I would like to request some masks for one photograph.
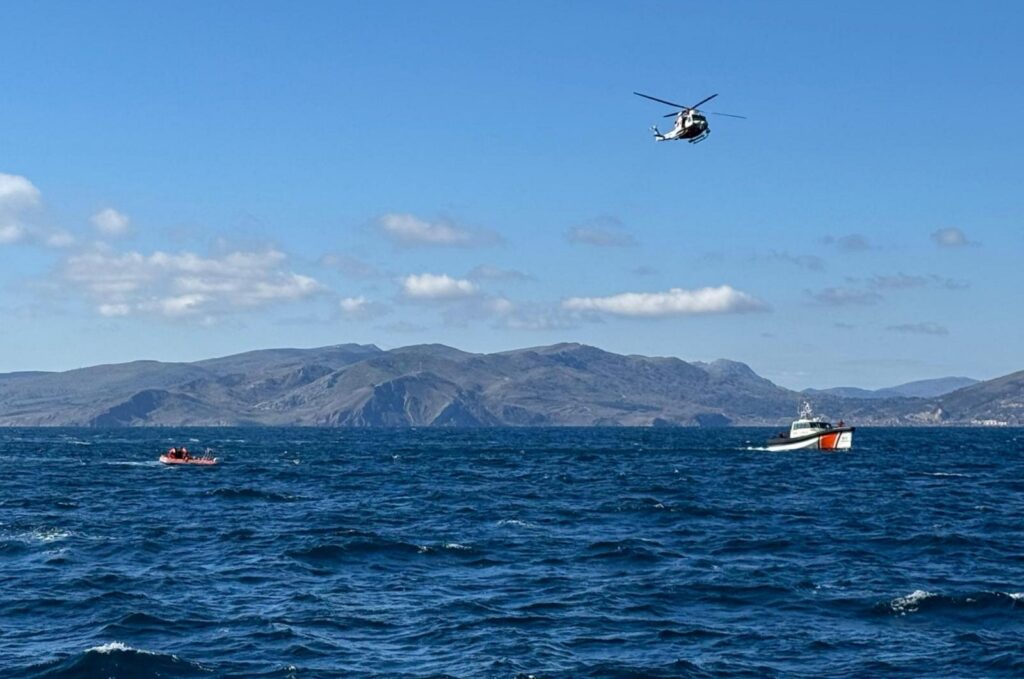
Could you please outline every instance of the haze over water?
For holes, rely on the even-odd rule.
[[[860,429],[851,454],[769,453],[752,449],[768,430],[545,429],[419,430],[224,429],[66,430],[12,429],[0,434],[0,666],[5,677],[386,677],[917,676],[1019,676],[1024,670],[1024,569],[1021,558],[1024,432],[1018,429]],[[219,468],[165,468],[155,461],[160,450],[179,443],[215,449],[226,461]]]

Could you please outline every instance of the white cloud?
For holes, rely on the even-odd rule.
[[[503,297],[495,297],[484,300],[480,307],[479,318],[491,320],[493,328],[521,331],[550,331],[563,330],[578,327],[581,319],[580,314],[565,309],[558,305],[542,302],[513,302]]]
[[[16,243],[21,240],[25,236],[27,232],[25,228],[19,224],[0,224],[0,245]]]
[[[155,310],[165,316],[172,317],[184,316],[201,311],[203,306],[211,298],[202,294],[184,294],[164,298],[143,304],[142,308],[148,310]]]
[[[323,291],[323,286],[313,278],[285,270],[286,255],[273,249],[261,252],[233,252],[217,257],[203,257],[190,252],[145,254],[138,252],[118,252],[105,247],[71,255],[65,259],[61,273],[63,280],[95,303],[98,313],[105,316],[123,316],[136,313],[148,313],[168,317],[220,314],[304,299]]]
[[[581,225],[570,228],[566,233],[566,239],[572,244],[582,244],[601,247],[627,247],[634,246],[638,243],[633,236],[624,230],[621,221],[613,217],[599,217]]]
[[[356,313],[365,308],[369,301],[363,296],[358,297],[347,297],[340,300],[339,305],[342,310],[347,313]]]
[[[32,231],[23,223],[21,218],[23,212],[38,205],[41,197],[40,191],[25,177],[10,174],[0,173],[0,245],[12,244],[28,239],[33,235]]]
[[[486,231],[465,229],[447,221],[430,222],[407,213],[389,213],[378,218],[376,222],[377,228],[386,236],[398,245],[410,247],[421,246],[456,246],[467,247],[492,243],[500,240],[496,233]]]
[[[510,318],[517,313],[517,305],[507,298],[500,296],[491,296],[483,294],[474,294],[449,301],[443,308],[441,315],[443,322],[450,326],[464,326],[471,322],[492,320],[497,321]]]
[[[110,317],[125,316],[131,314],[131,307],[127,304],[100,304],[97,308],[98,313],[103,316]]]
[[[126,215],[112,208],[105,208],[91,217],[90,221],[99,232],[106,236],[119,236],[127,233],[130,226],[130,218]]]
[[[343,297],[338,303],[341,314],[347,318],[355,320],[362,320],[379,317],[387,314],[390,310],[383,304],[369,300],[364,296]]]
[[[574,297],[563,301],[563,308],[574,311],[593,311],[631,317],[661,317],[665,316],[747,312],[767,309],[765,304],[748,294],[737,290],[727,285],[716,287],[708,287],[691,290],[673,288],[665,292],[629,292],[603,297]]]
[[[62,230],[56,230],[45,235],[43,242],[47,247],[56,248],[66,248],[70,247],[76,243],[76,238],[69,232]]]
[[[401,280],[402,291],[405,296],[410,298],[439,300],[463,298],[476,294],[478,289],[474,283],[465,279],[457,279],[444,274],[423,273],[418,275],[414,274],[407,276]]]
[[[948,227],[937,230],[931,234],[931,238],[939,247],[951,247],[949,248],[964,247],[970,245],[977,245],[977,243],[970,241],[961,229],[954,227]]]
[[[487,309],[498,316],[505,316],[514,312],[516,308],[514,303],[503,297],[497,297],[486,300],[485,304]]]
[[[42,194],[29,180],[22,176],[0,173],[0,211],[13,212],[38,205]]]

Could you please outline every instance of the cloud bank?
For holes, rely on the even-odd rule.
[[[466,229],[444,220],[431,222],[407,213],[387,213],[376,219],[376,226],[379,231],[397,245],[404,247],[444,246],[453,247],[469,247],[493,244],[500,241],[498,235],[491,231]]]
[[[29,230],[22,221],[22,213],[39,205],[41,198],[41,193],[27,178],[17,175],[0,173],[0,245],[13,244],[25,239],[29,234]]]
[[[707,287],[690,290],[674,288],[664,292],[629,292],[603,297],[574,297],[564,300],[562,307],[572,311],[608,313],[612,315],[632,317],[660,317],[690,315],[740,313],[765,310],[767,305],[752,296],[726,285],[716,287]]]
[[[448,300],[462,298],[474,295],[478,290],[477,286],[472,281],[465,279],[457,279],[444,274],[423,273],[409,275],[401,280],[402,295],[410,299],[433,300]]]
[[[33,207],[39,204],[41,197],[41,192],[24,176],[0,173],[0,211],[11,212]]]
[[[147,314],[173,318],[201,315],[212,316],[304,299],[324,291],[324,287],[313,278],[283,269],[287,255],[275,250],[256,252],[236,251],[217,257],[204,257],[190,252],[145,254],[138,252],[120,252],[101,247],[67,257],[60,272],[61,279],[74,291],[83,293],[90,299],[99,314],[108,317]]]
[[[101,235],[114,237],[124,235],[129,232],[130,224],[130,220],[128,216],[112,208],[105,208],[91,217],[90,221]]]
[[[361,295],[360,296],[346,297],[339,300],[339,311],[344,318],[352,320],[366,320],[386,315],[390,312],[390,309],[382,303],[372,301]]]

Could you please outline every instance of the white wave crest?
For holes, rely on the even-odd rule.
[[[41,528],[16,535],[15,538],[25,542],[34,542],[49,543],[68,538],[74,534],[70,531],[57,528]]]
[[[904,615],[908,613],[916,612],[919,608],[922,602],[937,595],[934,593],[922,590],[915,590],[911,594],[893,599],[890,603],[890,606],[894,612]]]
[[[93,652],[103,654],[108,654],[115,651],[120,651],[124,652],[128,651],[148,655],[157,655],[155,652],[134,648],[118,641],[114,641],[98,646],[86,649],[85,653]]]
[[[472,547],[458,543],[450,542],[448,543],[444,543],[443,546],[445,549],[452,550],[467,551],[472,550]]]
[[[530,528],[534,527],[534,524],[521,520],[517,519],[504,519],[497,522],[497,526],[511,526],[525,528]]]

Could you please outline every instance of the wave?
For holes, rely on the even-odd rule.
[[[425,546],[401,541],[395,541],[379,538],[374,539],[356,539],[343,543],[327,543],[319,544],[303,549],[285,551],[286,556],[313,565],[321,566],[355,557],[379,555],[384,556],[404,556],[427,553],[431,549]]]
[[[624,497],[602,506],[603,509],[621,512],[631,512],[662,511],[667,509],[666,504],[654,497]]]
[[[683,659],[679,659],[669,664],[660,666],[644,665],[636,665],[619,662],[607,661],[580,668],[572,672],[573,676],[599,679],[652,679],[669,678],[701,679],[727,675],[735,676],[744,676],[736,667],[730,667],[729,670],[712,672],[695,663]],[[747,676],[765,676],[751,671]]]
[[[197,663],[183,660],[174,655],[134,648],[117,640],[90,648],[66,658],[30,667],[25,676],[29,679],[70,679],[84,677],[131,677],[135,679],[160,678],[184,679],[194,677],[204,677],[213,675],[214,671]]]
[[[74,536],[74,532],[64,529],[53,527],[44,527],[7,535],[6,540],[24,543],[37,543],[46,544],[54,542],[61,541]]]
[[[312,527],[303,529],[297,532],[297,534],[313,536],[324,536],[349,538],[354,537],[363,537],[374,538],[378,537],[376,533],[348,527],[349,526],[328,526],[326,527]]]
[[[101,629],[101,633],[113,636],[121,634],[136,634],[142,632],[150,632],[162,634],[166,634],[176,630],[185,630],[194,631],[199,627],[207,625],[206,621],[193,619],[181,620],[166,618],[137,610],[124,615],[114,622],[107,624]]]
[[[535,524],[525,521],[517,519],[504,519],[498,521],[496,525],[500,527],[536,528]]]
[[[662,629],[658,631],[658,639],[665,640],[679,639],[686,640],[715,639],[729,637],[730,633],[723,631],[700,627],[694,627],[686,629]]]
[[[338,562],[371,557],[406,557],[445,554],[456,556],[475,557],[479,555],[479,551],[472,546],[456,542],[443,542],[435,545],[421,544],[372,536],[362,535],[344,542],[321,543],[305,548],[286,551],[286,556],[315,566],[323,566]]]
[[[0,448],[54,462],[10,465],[0,477],[0,568],[10,595],[0,606],[0,677],[261,677],[312,676],[405,677],[596,677],[916,675],[923,667],[940,676],[1023,676],[1024,584],[1015,576],[1024,562],[1017,533],[1024,455],[993,455],[992,450],[1016,450],[1000,432],[943,430],[928,432],[893,430],[851,456],[796,466],[795,459],[725,451],[759,436],[694,430],[566,430],[466,431],[279,430],[204,432],[201,437],[248,437],[246,463],[212,475],[157,475],[146,452],[182,442],[189,431],[127,430],[123,442],[111,442],[103,432],[75,434],[95,446],[8,444],[0,430]],[[490,451],[486,439],[508,437],[507,450]],[[203,517],[201,524],[168,517]]]
[[[230,500],[243,500],[252,499],[273,502],[294,502],[301,499],[297,496],[251,488],[244,487],[242,488],[218,488],[205,493],[209,496],[222,498]]]
[[[462,551],[472,551],[475,549],[473,547],[459,543],[451,542],[443,543],[442,547],[447,550]]]
[[[1024,592],[999,592],[987,591],[955,595],[948,595],[919,589],[907,594],[875,605],[875,612],[904,616],[912,614],[925,614],[967,616],[982,615],[988,617],[994,615],[1003,614],[1015,617],[1024,616]]]
[[[101,460],[97,462],[100,464],[111,466],[140,467],[159,467],[164,466],[157,459],[141,461],[135,460]]]
[[[662,546],[660,542],[639,538],[629,538],[621,540],[607,540],[594,542],[588,545],[586,559],[618,559],[648,562],[658,561],[664,557],[660,550]]]

